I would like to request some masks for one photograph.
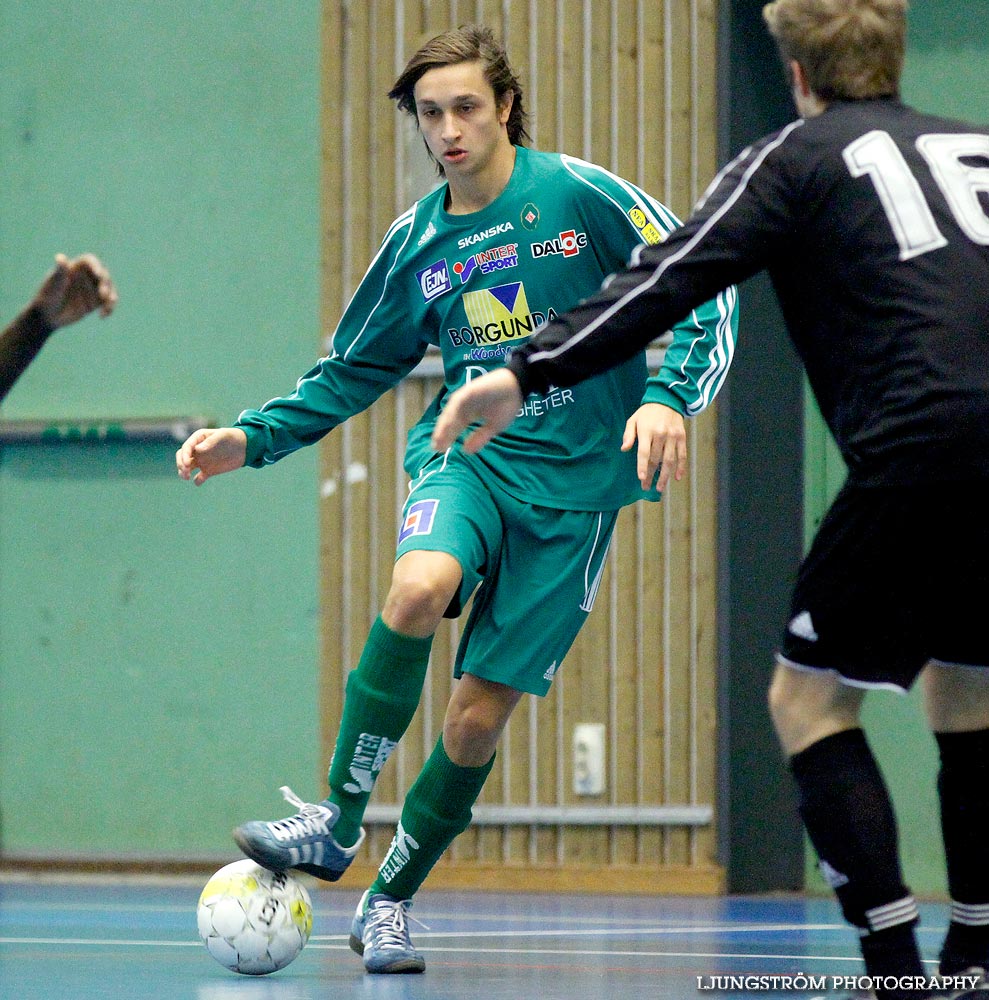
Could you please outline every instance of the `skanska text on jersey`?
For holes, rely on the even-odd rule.
[[[464,249],[479,242],[515,229],[511,222],[504,222],[483,231],[475,233],[462,238],[457,242],[460,249]]]
[[[458,328],[448,328],[447,333],[454,347],[494,344],[507,340],[514,340],[528,336],[545,323],[553,321],[558,315],[553,308],[549,308],[546,314],[537,311],[519,316],[510,314],[501,319],[480,325],[465,326]]]

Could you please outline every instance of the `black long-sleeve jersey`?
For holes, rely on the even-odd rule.
[[[920,113],[894,99],[834,103],[820,116],[794,122],[746,149],[718,175],[692,217],[663,243],[637,251],[628,270],[610,278],[599,293],[557,319],[509,356],[524,393],[572,384],[622,361],[721,289],[767,268],[823,415],[856,482],[866,485],[989,478],[989,134],[965,124]]]

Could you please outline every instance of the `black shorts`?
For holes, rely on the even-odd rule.
[[[989,483],[970,482],[896,487],[843,487],[829,510],[800,569],[780,655],[782,661],[798,667],[832,670],[852,684],[908,690],[927,661],[974,666],[989,666]]]

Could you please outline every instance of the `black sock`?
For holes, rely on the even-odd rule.
[[[989,968],[989,807],[986,791],[989,780],[989,729],[968,732],[935,733],[940,753],[941,767],[938,779],[942,829],[950,895],[952,900],[952,917],[940,958],[940,972],[945,975],[957,974],[973,966]]]
[[[862,931],[861,948],[869,976],[924,976],[913,929],[917,921],[916,905],[903,880],[899,859],[896,822],[886,786],[862,730],[853,728],[824,738],[791,758],[790,766],[798,788],[800,812],[820,861],[821,871],[834,890],[846,919]],[[879,996],[899,997],[896,992]]]
[[[881,983],[905,982],[905,976],[928,978],[928,974],[921,964],[918,957],[916,968],[905,972],[905,957],[916,953],[913,924],[901,924],[888,930],[868,934],[861,938],[860,945],[868,975]],[[917,1000],[930,997],[931,993],[926,989],[915,990],[896,987],[889,989],[882,986],[875,989],[877,1000]]]

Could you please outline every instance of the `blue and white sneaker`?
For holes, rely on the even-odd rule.
[[[280,789],[286,801],[300,809],[296,815],[275,822],[251,821],[233,830],[233,838],[245,855],[264,867],[277,872],[293,869],[307,873],[327,881],[337,881],[347,869],[364,841],[365,832],[362,827],[357,843],[344,849],[333,838],[331,832],[339,816],[339,807],[327,800],[317,803],[305,803],[286,785]]]
[[[380,892],[372,895],[369,889],[362,897],[353,919],[349,943],[352,950],[363,956],[365,969],[371,973],[422,973],[425,968],[424,958],[413,946],[409,936],[408,921],[411,917],[408,912],[412,905],[411,900],[397,900]],[[425,927],[420,921],[414,921]]]

